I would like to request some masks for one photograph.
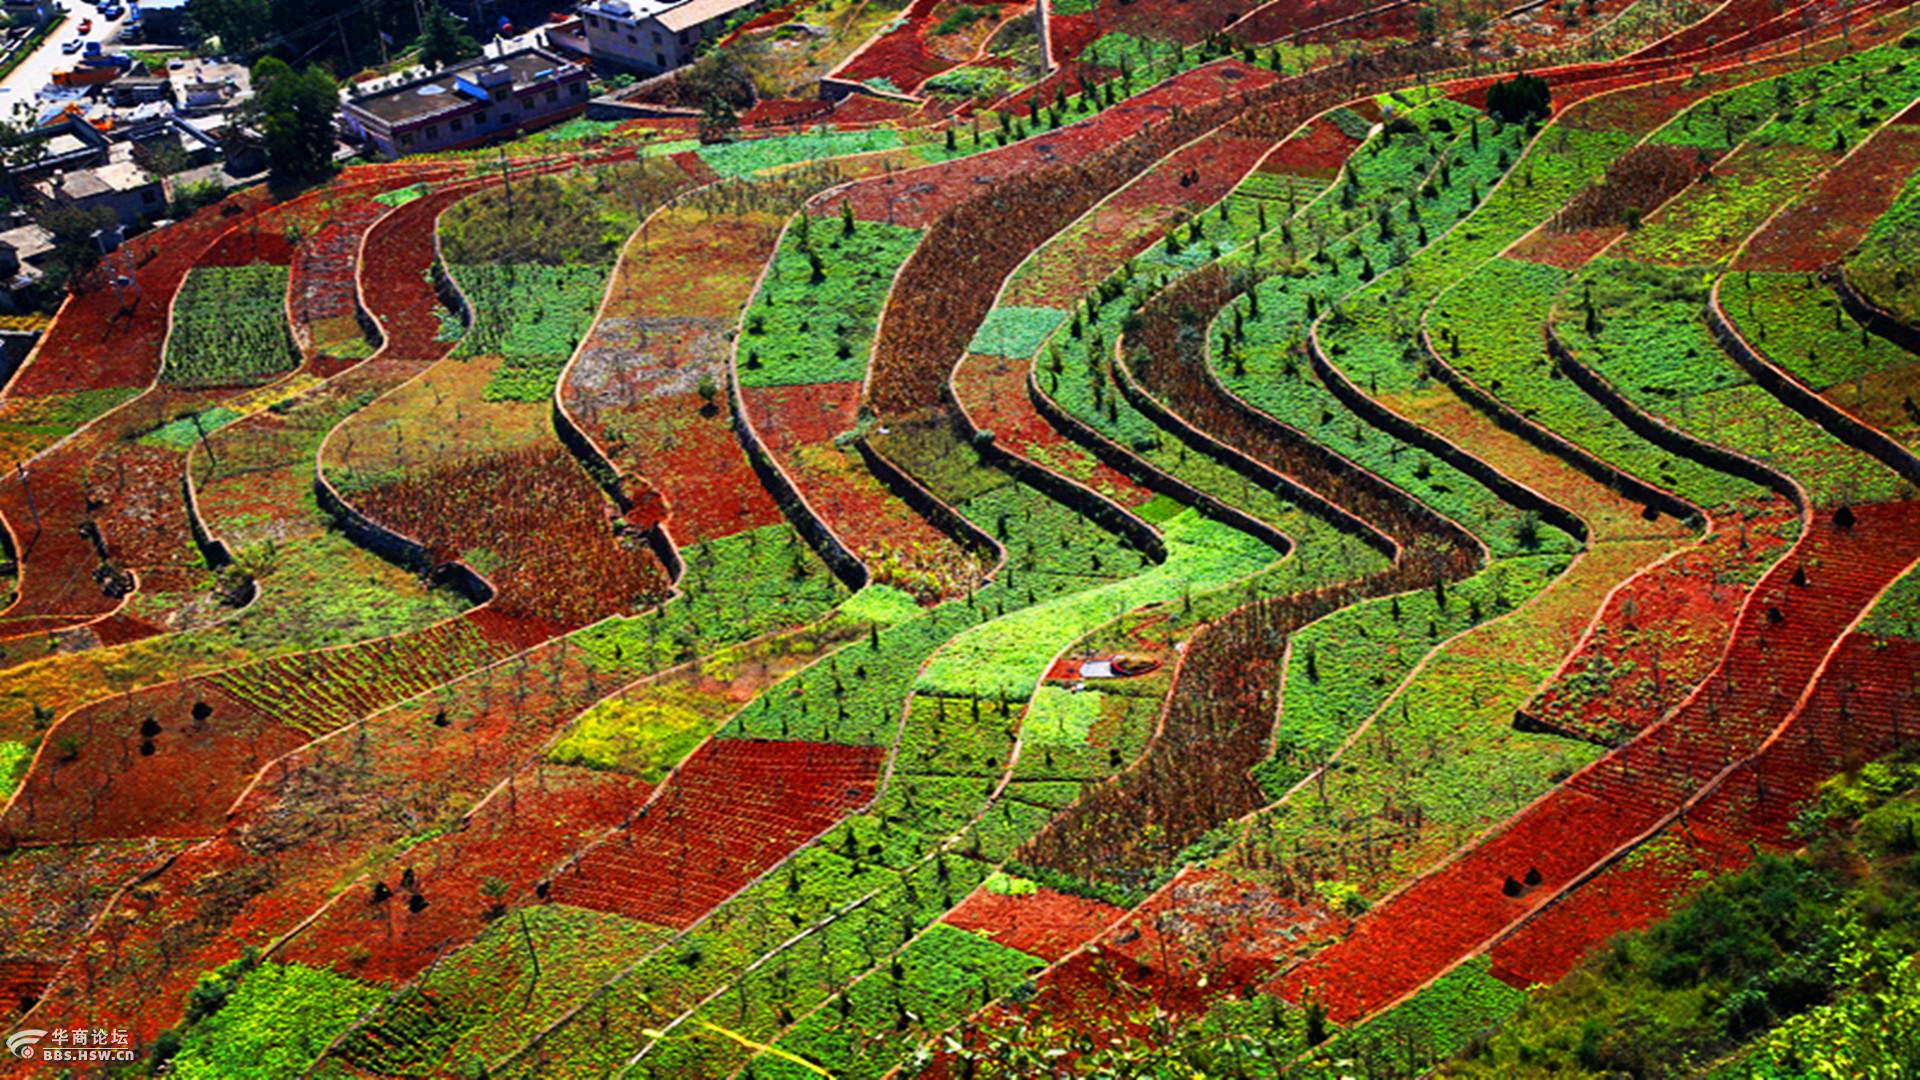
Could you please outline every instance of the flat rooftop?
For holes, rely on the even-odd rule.
[[[678,32],[753,5],[757,0],[596,0],[581,5],[580,10],[614,19],[635,22],[650,17],[657,18],[665,28]]]
[[[389,90],[350,100],[347,105],[375,117],[392,127],[463,109],[479,100],[457,89],[457,83],[461,76],[475,82],[488,72],[503,68],[509,73],[514,91],[536,87],[578,70],[578,66],[555,54],[538,49],[526,49],[500,57],[483,57],[448,68],[431,78]]]
[[[110,162],[90,169],[75,170],[46,178],[35,185],[47,196],[81,200],[110,193],[136,190],[153,182],[155,178],[131,160]]]

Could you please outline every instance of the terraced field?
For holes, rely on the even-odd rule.
[[[940,3],[852,14],[805,2],[761,13],[717,46],[759,64],[761,97],[730,126],[677,113],[575,126],[477,154],[349,167],[299,192],[256,188],[127,242],[140,301],[84,278],[0,395],[6,561],[0,641],[0,1009],[9,1028],[123,1031],[132,1069],[200,1076],[994,1077],[1538,1074],[1905,1075],[1920,1028],[1908,999],[1920,901],[1872,868],[1911,857],[1920,692],[1920,16],[1911,5],[1607,0],[1551,6],[1088,0]],[[1821,913],[1814,960],[1785,927],[1786,910]],[[1725,950],[1673,944],[1706,924]],[[781,43],[822,34],[804,63]]]

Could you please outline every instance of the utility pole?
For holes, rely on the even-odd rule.
[[[513,224],[514,214],[511,187],[511,159],[506,155],[504,145],[498,148],[501,163],[505,195],[506,206],[510,231]]]
[[[349,71],[358,71],[358,66],[353,59],[353,53],[350,42],[344,28],[344,23],[341,15],[335,15],[334,19],[347,60],[347,67]]]

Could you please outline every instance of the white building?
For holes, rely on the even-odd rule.
[[[445,69],[435,75],[389,90],[348,100],[342,108],[342,125],[351,140],[369,145],[385,158],[465,148],[548,126],[584,112],[590,76],[586,69],[541,48],[526,48],[497,57],[483,56]]]
[[[768,0],[594,0],[578,7],[591,57],[600,70],[623,69],[651,75],[673,70],[693,61],[698,43],[721,36],[733,15],[762,8]]]

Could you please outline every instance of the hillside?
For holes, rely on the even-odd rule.
[[[729,41],[760,93],[727,132],[692,110],[564,125],[498,148],[351,165],[300,192],[254,187],[131,240],[73,292],[0,396],[6,562],[0,626],[0,1017],[12,1029],[125,1031],[126,1073],[226,1076],[1024,1077],[1028,1076],[1841,1075],[1920,1068],[1911,990],[1920,604],[1920,9],[1887,1],[1602,0],[1519,6],[1124,0],[840,7],[827,0],[765,12]]]

